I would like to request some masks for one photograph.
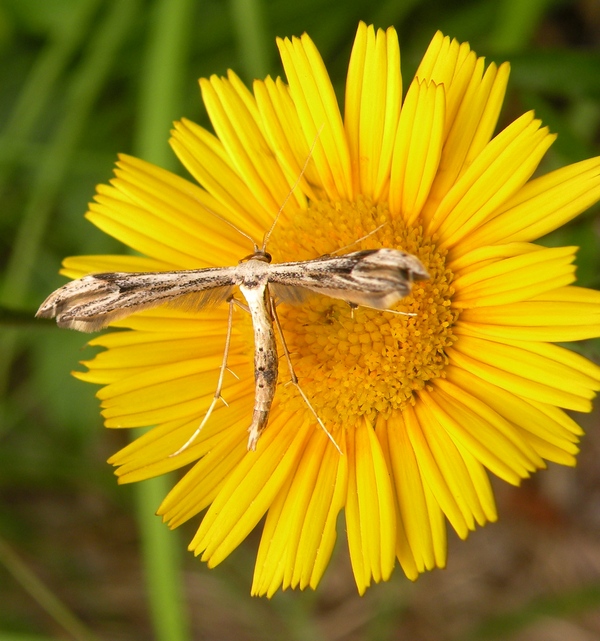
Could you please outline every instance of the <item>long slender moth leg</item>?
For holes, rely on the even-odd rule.
[[[227,405],[226,401],[221,397],[221,393],[223,385],[224,374],[227,369],[227,363],[232,331],[233,313],[233,307],[235,300],[232,295],[228,301],[229,306],[227,330],[222,362],[220,368],[219,377],[213,399],[201,423],[188,440],[176,451],[168,456],[174,457],[180,454],[188,448],[198,436],[210,417],[219,399]]]
[[[313,414],[320,426],[336,448],[340,455],[344,455],[332,434],[327,429],[323,422],[320,418],[301,387],[293,366],[290,355],[276,310],[275,304],[273,298],[270,298],[271,314],[274,323],[277,329],[287,363],[290,375],[290,381],[297,389],[307,406]]]
[[[354,310],[360,308],[369,309],[381,312],[385,312],[394,314],[398,315],[409,316],[416,316],[416,313],[405,312],[397,310],[393,310],[388,308],[383,309],[363,304],[347,303],[351,310],[351,318],[354,319]]]

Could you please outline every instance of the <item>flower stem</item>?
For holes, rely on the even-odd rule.
[[[181,110],[181,98],[191,32],[188,28],[194,4],[192,0],[156,0],[153,8],[139,92],[138,123],[134,136],[134,154],[166,168],[174,165],[174,158],[167,144],[167,133],[173,120]],[[137,520],[141,539],[149,603],[156,641],[185,641],[189,638],[188,619],[183,596],[183,579],[180,537],[165,526],[154,513],[173,483],[172,474],[148,480],[135,486]]]

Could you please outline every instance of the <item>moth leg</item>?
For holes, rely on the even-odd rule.
[[[251,313],[250,309],[247,304],[237,299],[233,298],[232,297],[232,302],[238,306],[241,309],[247,313]]]
[[[277,329],[287,363],[290,374],[290,381],[297,389],[307,406],[313,414],[320,426],[337,450],[341,456],[343,453],[333,436],[328,430],[305,394],[300,385],[292,363],[283,332],[276,310],[274,299],[270,297],[271,305],[271,311],[274,323]]]
[[[371,309],[377,311],[385,312],[399,315],[410,316],[415,316],[418,314],[414,313],[404,312],[396,310],[388,309],[383,309],[367,305],[348,302],[348,305],[351,309],[351,318],[354,319],[354,310],[360,307],[360,308]]]
[[[169,457],[174,457],[185,451],[193,442],[198,436],[210,417],[217,403],[220,399],[227,407],[226,401],[221,396],[225,371],[228,370],[227,363],[232,331],[233,311],[233,306],[237,301],[231,296],[228,300],[229,306],[227,330],[224,349],[222,362],[220,367],[219,376],[213,399],[199,426],[185,443],[176,451],[169,455]]]
[[[388,223],[383,223],[371,231],[359,238],[355,240],[351,243],[343,247],[336,249],[327,255],[334,256],[341,253],[368,238],[377,232],[384,227]]]

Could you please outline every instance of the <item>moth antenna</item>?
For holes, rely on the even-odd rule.
[[[388,223],[383,223],[368,233],[349,244],[341,248],[339,248],[331,252],[329,255],[335,255],[359,243],[374,234],[385,226]]]
[[[266,252],[266,248],[271,235],[284,208],[304,175],[320,135],[324,127],[324,122],[320,127],[311,146],[307,157],[303,165],[300,173],[294,184],[288,193],[277,213],[270,228],[266,233],[263,239],[262,252]]]
[[[205,205],[202,205],[203,208],[214,217],[228,225],[237,232],[241,235],[248,239],[252,243],[255,253],[259,251],[258,245],[254,239],[248,234],[239,228],[230,221],[215,212]]]

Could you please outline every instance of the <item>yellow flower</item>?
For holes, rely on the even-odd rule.
[[[531,242],[563,224],[600,199],[600,158],[584,161],[538,178],[530,179],[554,137],[528,112],[493,137],[508,78],[508,64],[486,66],[467,46],[436,33],[402,101],[399,46],[394,30],[379,31],[360,23],[350,62],[343,118],[321,57],[308,36],[277,41],[288,80],[255,81],[252,94],[234,74],[200,80],[202,95],[217,136],[186,120],[176,123],[171,142],[177,156],[203,188],[140,160],[122,155],[110,186],[100,186],[87,218],[143,255],[67,258],[64,273],[74,278],[90,272],[168,270],[234,265],[253,248],[236,227],[259,243],[293,188],[267,247],[275,262],[310,259],[339,249],[400,248],[419,257],[431,275],[395,307],[414,316],[358,308],[318,295],[299,306],[280,305],[279,315],[300,386],[344,454],[338,452],[287,378],[283,363],[269,424],[253,453],[246,444],[254,397],[252,327],[247,313],[236,311],[222,403],[190,447],[172,457],[198,427],[215,391],[227,328],[227,305],[199,312],[166,306],[136,314],[113,325],[131,330],[104,334],[90,342],[104,348],[77,377],[103,386],[99,393],[107,428],[156,426],[111,458],[121,482],[139,481],[193,463],[158,510],[172,528],[206,510],[189,548],[211,566],[219,564],[265,518],[251,592],[270,596],[279,588],[317,586],[327,565],[336,539],[336,522],[343,509],[352,566],[359,592],[390,576],[397,559],[409,578],[446,563],[446,518],[460,537],[497,516],[487,471],[515,485],[550,461],[573,466],[581,429],[563,410],[587,412],[600,385],[600,369],[580,355],[552,343],[590,338],[600,333],[600,293],[575,286],[574,247],[546,248]]]

